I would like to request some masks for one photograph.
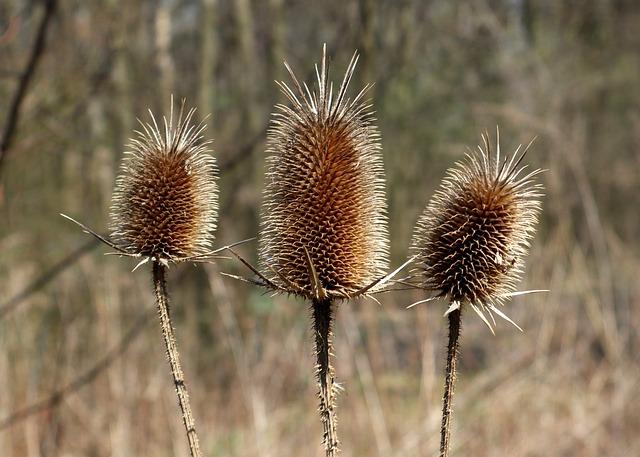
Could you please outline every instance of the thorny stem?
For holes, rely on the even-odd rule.
[[[334,371],[330,361],[332,346],[332,323],[334,307],[330,298],[313,300],[313,317],[317,363],[317,373],[319,388],[319,409],[324,431],[323,441],[324,441],[326,457],[332,457],[337,455],[339,451],[339,442],[337,436],[337,419],[335,411]]]
[[[183,372],[180,364],[178,352],[173,329],[169,312],[169,302],[166,285],[166,267],[161,264],[157,261],[153,261],[153,277],[154,289],[164,338],[167,352],[178,400],[182,413],[188,441],[191,457],[201,457],[201,453],[199,447],[199,442],[191,409]]]
[[[448,316],[449,322],[449,333],[447,353],[445,388],[443,398],[443,404],[441,430],[441,434],[440,457],[449,457],[453,398],[458,358],[459,339],[461,324],[461,308],[452,311]]]

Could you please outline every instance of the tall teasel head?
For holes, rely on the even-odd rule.
[[[501,159],[498,132],[495,153],[486,134],[482,136],[483,144],[466,155],[466,160],[451,168],[419,219],[415,230],[411,249],[417,257],[417,271],[422,288],[435,292],[436,296],[447,297],[451,302],[450,312],[468,303],[492,329],[483,312],[487,312],[495,325],[492,312],[512,322],[497,306],[502,305],[505,299],[516,294],[516,284],[522,272],[530,240],[534,235],[542,194],[542,185],[535,182],[540,169],[527,172],[527,166],[519,166],[530,145],[523,149],[520,145],[512,155]]]
[[[216,227],[218,205],[217,170],[214,157],[210,154],[210,141],[203,139],[205,123],[193,123],[195,109],[191,109],[184,115],[184,101],[175,120],[172,100],[169,118],[164,117],[160,127],[150,110],[151,123],[140,122],[142,128],[130,142],[113,195],[110,215],[113,240],[116,246],[127,253],[166,262],[184,260],[206,254],[212,244]]]
[[[355,53],[339,88],[334,94],[333,84],[328,81],[328,67],[325,46],[320,68],[316,67],[317,87],[312,91],[305,83],[301,84],[287,64],[293,84],[293,89],[284,82],[278,83],[290,105],[277,105],[268,137],[267,179],[261,216],[260,263],[263,271],[279,289],[311,298],[315,296],[314,289],[319,288],[329,297],[352,297],[385,272],[388,261],[388,239],[383,169],[379,134],[374,122],[371,106],[364,98],[368,85],[351,99],[346,93],[359,57]]]

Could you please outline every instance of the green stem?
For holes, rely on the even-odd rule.
[[[157,261],[153,261],[153,276],[154,290],[160,318],[167,354],[169,361],[179,404],[182,412],[183,420],[186,431],[191,457],[201,457],[201,453],[199,447],[199,442],[191,409],[183,372],[180,364],[178,352],[170,316],[168,295],[166,285],[166,267]]]

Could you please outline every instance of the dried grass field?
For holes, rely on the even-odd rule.
[[[120,161],[139,118],[168,111],[171,95],[197,107],[219,167],[219,214],[216,247],[259,235],[264,186],[267,131],[275,103],[288,103],[273,80],[289,80],[282,60],[287,60],[301,80],[314,82],[312,70],[326,42],[333,80],[338,86],[355,49],[361,54],[350,88],[352,98],[365,83],[376,83],[368,94],[381,137],[392,270],[406,261],[415,223],[448,169],[499,125],[503,151],[509,152],[537,137],[523,161],[546,171],[538,178],[545,188],[540,219],[518,290],[546,289],[550,292],[513,297],[503,309],[524,331],[499,320],[494,336],[474,312],[464,312],[454,411],[451,456],[498,457],[631,457],[640,455],[640,216],[640,85],[640,6],[633,2],[606,0],[568,4],[546,0],[433,2],[372,0],[316,2],[235,0],[100,1],[96,0],[0,0],[0,388],[0,457],[137,457],[188,456],[188,448],[158,322],[148,264],[132,272],[138,260],[104,255],[108,250],[58,213],[68,214],[102,233],[108,233],[110,204]],[[203,456],[292,457],[323,455],[309,302],[288,294],[274,294],[220,274],[252,275],[236,258],[206,263],[173,265],[167,270],[172,316]],[[438,455],[447,335],[444,299],[405,309],[425,296],[421,290],[401,290],[347,301],[339,303],[335,317],[334,344],[339,436],[343,456],[413,457]],[[259,263],[257,240],[233,248],[253,264]]]

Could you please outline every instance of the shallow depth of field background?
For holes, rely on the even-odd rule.
[[[285,78],[284,59],[307,81],[326,41],[334,80],[339,80],[355,48],[362,54],[350,94],[366,82],[376,82],[370,93],[382,135],[394,266],[404,261],[414,222],[447,169],[499,123],[504,151],[538,137],[525,161],[546,169],[544,211],[520,288],[548,288],[552,292],[515,298],[505,311],[526,330],[522,333],[500,321],[495,336],[470,312],[465,315],[459,383],[455,400],[454,454],[460,456],[640,456],[640,252],[640,79],[640,5],[632,1],[444,1],[138,0],[134,1],[60,0],[48,31],[46,45],[23,104],[16,135],[0,177],[0,381],[0,455],[4,457],[67,456],[186,456],[187,448],[153,302],[148,268],[131,273],[134,261],[111,256],[57,213],[66,212],[105,233],[112,187],[128,137],[150,107],[157,113],[168,107],[171,93],[208,115],[206,136],[214,139],[215,154],[221,167],[221,214],[216,242],[220,245],[257,235],[263,181],[265,134],[273,104],[284,101],[273,80]],[[235,262],[224,260],[209,266],[182,265],[171,268],[169,282],[177,335],[202,444],[207,456],[301,457],[321,455],[321,427],[317,412],[309,312],[304,302],[285,296],[274,297],[219,275],[220,271],[249,274]],[[335,343],[337,380],[345,387],[338,400],[339,434],[345,456],[437,456],[446,332],[443,302],[404,309],[423,295],[404,292],[381,295],[382,308],[372,301],[345,302],[338,311]],[[39,1],[0,0],[0,126],[4,126],[10,101],[32,45],[43,7]],[[38,412],[6,424],[10,415],[75,383],[77,389],[57,397]],[[255,262],[256,243],[248,243],[239,250]],[[11,299],[35,284],[20,301]]]

